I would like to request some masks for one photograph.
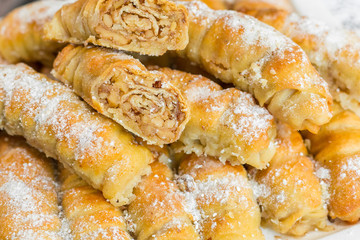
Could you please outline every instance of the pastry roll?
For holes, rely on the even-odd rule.
[[[27,145],[23,139],[14,137],[9,137],[1,132],[0,141],[0,239],[40,239],[49,240],[62,239],[60,235],[61,223],[59,217],[58,201],[55,186],[55,179],[53,163],[42,154],[36,150]]]
[[[164,75],[158,72],[149,71],[136,59],[124,53],[102,48],[75,46],[69,45],[59,54],[54,63],[54,76],[73,88],[78,95],[99,112],[114,120],[130,131],[151,143],[159,145],[175,142],[180,136],[189,118],[189,111],[186,103],[179,90],[169,84]]]
[[[290,40],[280,33],[251,17],[231,11],[210,10],[205,4],[198,2],[182,2],[189,11],[189,43],[184,51],[178,51],[178,55],[185,57],[196,63],[201,65],[208,71],[226,83],[233,83],[236,87],[253,94],[261,106],[265,105],[274,116],[296,129],[306,129],[312,132],[317,132],[320,125],[324,124],[330,120],[331,116],[329,106],[332,101],[326,82],[321,78],[309,61],[304,51]]]
[[[63,1],[46,0],[42,1],[38,1],[19,7],[8,14],[0,23],[0,53],[9,63],[15,63],[23,61],[28,62],[40,62],[50,67],[57,53],[64,45],[55,41],[45,40],[43,37],[43,29],[45,22],[51,20],[56,11],[60,9],[67,1]]]
[[[339,109],[329,123],[321,127],[318,135],[306,134],[306,137],[310,139],[311,143],[310,151],[314,155],[315,159],[319,165],[319,171],[321,179],[327,184],[329,197],[328,202],[329,216],[334,219],[336,218],[353,223],[359,220],[360,216],[360,126],[360,118],[351,111]]]
[[[25,137],[28,143],[44,152],[47,156],[57,159],[94,187],[102,191],[105,198],[109,199],[112,204],[119,206],[126,204],[133,198],[132,192],[133,188],[140,180],[141,176],[147,174],[150,170],[149,164],[153,159],[150,151],[144,147],[139,145],[134,141],[133,136],[119,125],[93,111],[87,104],[83,102],[69,89],[63,85],[40,74],[23,64],[15,65],[0,65],[0,128],[5,130],[12,135],[21,135]]]
[[[132,239],[127,230],[125,220],[120,209],[117,208],[110,204],[102,195],[100,191],[94,189],[79,177],[63,167],[60,172],[62,198],[61,203],[63,208],[65,219],[67,220],[74,238],[83,240],[88,239],[95,239],[99,240],[104,239],[111,239],[128,240]]]
[[[314,229],[319,229],[323,230],[327,228],[327,212],[321,185],[319,180],[315,174],[314,165],[309,157],[301,136],[298,132],[292,129],[286,124],[278,122],[278,146],[277,151],[268,168],[261,170],[252,169],[249,173],[254,183],[254,191],[262,211],[262,216],[264,224],[269,226],[280,233],[301,236]]]
[[[143,1],[135,0],[111,0],[107,1],[103,0],[80,0],[70,5],[66,5],[57,12],[52,20],[46,25],[45,32],[47,39],[78,44],[84,44],[91,43],[102,46],[123,50],[131,51],[149,55],[162,55],[168,50],[184,49],[188,41],[188,19],[186,9],[182,6],[166,0],[147,0]]]
[[[243,12],[248,10],[261,11],[265,9],[273,9],[275,8],[280,10],[289,11],[294,11],[294,9],[292,5],[291,0],[275,0],[277,1],[271,0],[235,0],[232,4],[231,9],[235,9],[235,10]]]
[[[328,82],[332,96],[339,102],[344,109],[350,109],[360,116],[360,86],[359,82],[360,74],[360,37],[353,33],[345,30],[334,28],[316,20],[306,17],[300,16],[296,13],[284,9],[275,4],[274,1],[266,0],[261,0],[258,5],[250,3],[252,0],[238,0],[233,9],[252,15],[263,22],[272,26],[290,38],[302,48],[307,54],[310,60],[324,79]]]
[[[227,159],[232,165],[237,165],[246,163],[258,168],[264,168],[274,155],[275,151],[275,146],[274,142],[276,131],[274,120],[267,110],[257,105],[251,95],[234,88],[222,89],[221,86],[204,77],[166,68],[157,69],[169,77],[171,83],[180,90],[183,95],[188,101],[191,112],[189,121],[178,142],[174,143],[172,146],[177,152],[184,151],[187,153],[195,152],[198,156],[203,154],[217,157],[224,163]]]
[[[226,9],[225,2],[227,1],[219,0],[200,0],[204,3],[210,8],[216,10],[222,10]],[[195,1],[193,0],[184,0],[187,1]]]
[[[156,161],[151,164],[152,172],[149,176],[144,177],[138,186],[134,189],[135,199],[129,205],[127,210],[129,219],[134,225],[134,233],[138,240],[163,240],[170,239],[183,240],[194,239],[192,240],[200,239],[191,221],[189,213],[186,212],[185,200],[177,186],[173,180],[173,174],[169,167],[158,161]]]
[[[243,166],[232,166],[228,164],[224,164],[214,158],[202,156],[198,157],[195,155],[190,155],[184,158],[179,168],[179,178],[178,180],[180,188],[186,192],[187,201],[196,203],[194,207],[198,211],[193,211],[202,234],[202,238],[208,240],[231,240],[235,239],[240,240],[248,240],[252,239],[256,240],[265,239],[260,229],[260,222],[261,220],[260,211],[247,178],[247,174]]]

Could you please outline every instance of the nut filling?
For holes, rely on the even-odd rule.
[[[149,77],[145,78],[133,75],[131,81],[129,78],[129,73],[124,73],[119,75],[101,84],[98,90],[98,94],[99,100],[107,111],[115,116],[125,116],[128,122],[134,122],[141,134],[148,136],[156,137],[164,141],[175,138],[178,133],[178,126],[184,122],[186,117],[182,110],[183,107],[179,101],[179,97],[176,92],[166,88],[166,84],[162,81],[150,79]]]
[[[150,40],[161,42],[164,42],[175,37],[177,28],[176,17],[172,16],[182,14],[180,13],[175,13],[164,4],[158,3],[161,1],[146,1],[128,0],[126,1],[116,1],[102,17],[103,24],[108,33],[103,34],[103,37],[115,42],[120,45],[126,45],[135,40],[140,42],[144,42]],[[111,34],[108,32],[115,32],[121,32],[121,35],[117,34]],[[163,15],[159,13],[159,5],[162,10]]]

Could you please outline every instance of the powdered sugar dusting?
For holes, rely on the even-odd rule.
[[[326,206],[327,206],[330,198],[329,188],[330,178],[331,178],[330,174],[330,170],[322,166],[321,165],[319,162],[315,161],[312,162],[314,162],[315,170],[315,174],[318,179],[319,179],[321,187],[322,194],[322,198]]]
[[[257,105],[251,95],[243,92],[239,92],[239,96],[231,103],[229,107],[224,113],[220,120],[221,123],[225,125],[234,130],[234,133],[242,136],[249,145],[263,136],[270,128],[273,120],[273,116],[264,108]]]
[[[194,103],[195,104],[202,104],[200,105],[206,107],[205,111],[211,113],[215,111],[220,111],[223,109],[223,105],[221,101],[217,101],[215,100],[222,97],[220,96],[226,95],[227,91],[225,90],[221,90],[219,91],[211,89],[209,86],[196,86],[189,88],[184,92],[188,100]]]
[[[32,136],[25,136],[31,139],[36,138],[36,134],[41,134],[45,126],[50,126],[54,132],[55,136],[58,140],[76,141],[74,152],[76,159],[82,159],[86,154],[97,153],[103,148],[104,144],[110,144],[97,137],[97,133],[104,130],[108,125],[100,121],[93,115],[93,111],[84,103],[80,101],[78,97],[71,91],[59,83],[42,78],[38,75],[34,76],[26,73],[27,69],[22,66],[18,65],[0,68],[0,73],[1,77],[0,82],[1,86],[6,92],[5,102],[8,106],[10,101],[22,101],[22,99],[17,99],[13,92],[16,88],[16,91],[22,90],[28,92],[31,101],[24,103],[24,109],[34,115],[34,119],[36,123],[34,132],[28,133]],[[69,103],[74,106],[74,111],[65,106]],[[51,144],[47,142],[43,144]],[[54,156],[54,152],[50,155]],[[76,119],[79,121],[74,121]]]
[[[208,207],[211,206],[216,206],[220,205],[222,208],[226,208],[231,205],[234,211],[241,211],[241,209],[247,209],[250,214],[255,214],[256,210],[255,205],[251,202],[252,198],[247,195],[250,188],[246,176],[240,175],[242,174],[229,173],[223,176],[211,176],[211,175],[204,179],[198,180],[195,174],[190,172],[181,175],[177,177],[176,181],[184,192],[184,194],[186,201],[186,209],[193,217],[193,221],[198,232],[209,231],[204,229],[203,228],[204,221],[212,221],[211,229],[216,228],[216,221],[209,220],[213,218],[222,217],[222,212]],[[206,166],[196,165],[195,168],[201,168]]]
[[[24,33],[29,30],[28,24],[35,24],[40,30],[45,23],[51,19],[54,15],[63,5],[68,3],[73,2],[73,0],[61,1],[53,1],[48,0],[44,1],[38,1],[19,8],[13,12],[13,16],[17,21],[18,32]],[[13,25],[9,26],[3,23],[0,28],[0,35],[4,35],[6,31],[12,30],[7,27],[13,27]]]
[[[216,202],[222,205],[226,204],[229,200],[229,199],[234,197],[236,198],[235,202],[246,204],[246,198],[241,198],[243,197],[241,193],[244,189],[244,188],[248,188],[247,184],[247,179],[241,175],[236,175],[231,173],[226,176],[221,178],[217,178],[209,176],[206,180],[202,181],[196,180],[190,175],[182,175],[178,181],[185,181],[186,185],[189,190],[194,196],[198,203],[202,205],[208,205],[214,202]]]
[[[29,67],[23,64],[15,65],[0,65],[0,89],[4,92],[2,102],[6,108],[1,112],[0,119],[6,131],[12,135],[23,135],[31,145],[43,151],[49,156],[61,161],[70,167],[78,174],[84,177],[94,188],[102,188],[106,191],[106,185],[114,183],[120,175],[116,173],[112,177],[104,178],[110,168],[119,169],[126,164],[131,164],[128,158],[132,157],[128,151],[122,151],[125,146],[142,151],[149,162],[152,156],[148,150],[133,143],[131,134],[109,119],[98,114],[69,89],[60,83],[49,79],[42,75],[37,73]],[[131,192],[126,192],[124,188],[115,184],[114,187],[118,187],[117,191],[111,190],[111,200],[119,204],[125,204]],[[147,168],[147,162],[141,163],[142,171],[138,175],[134,175],[134,185]],[[16,118],[16,122],[14,122],[13,112],[16,105],[16,110],[20,109]]]
[[[354,174],[355,174],[356,177],[360,177],[360,156],[352,156],[348,158],[347,158],[344,165],[342,166],[340,175],[340,179],[347,177],[350,172]]]
[[[330,86],[336,84],[343,89],[347,89],[351,93],[357,93],[360,91],[357,84],[353,84],[354,80],[348,79],[349,75],[345,74],[341,74],[341,70],[338,64],[345,64],[347,69],[352,69],[353,72],[360,68],[360,60],[357,55],[360,50],[360,44],[359,37],[353,33],[339,28],[333,28],[320,21],[300,16],[293,12],[287,19],[284,26],[284,30],[290,38],[294,39],[300,43],[303,47],[310,59],[310,60],[318,69]]]
[[[27,240],[48,238],[55,239],[60,237],[59,228],[59,218],[56,211],[57,205],[54,179],[41,175],[35,175],[38,169],[43,167],[36,161],[41,161],[30,154],[24,149],[20,148],[16,148],[14,153],[14,162],[8,164],[0,165],[0,207],[2,210],[2,220],[5,225],[2,227],[0,222],[0,229],[6,225],[7,232],[3,233],[8,239],[22,239]],[[27,159],[20,166],[17,160],[16,155],[21,159]],[[23,155],[21,157],[15,154]],[[20,170],[21,176],[18,176]],[[6,223],[4,219],[7,219]]]

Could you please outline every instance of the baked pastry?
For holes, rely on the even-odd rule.
[[[241,12],[249,10],[260,11],[264,10],[265,9],[273,9],[275,8],[281,10],[290,11],[294,11],[293,5],[292,4],[290,0],[275,0],[277,1],[269,0],[236,0],[232,2],[232,6],[230,8]]]
[[[9,63],[15,63],[23,61],[28,62],[40,62],[50,67],[57,53],[65,44],[55,42],[43,39],[43,29],[45,22],[50,20],[58,9],[59,10],[67,1],[43,0],[45,1],[38,1],[20,7],[10,12],[0,23],[0,53]]]
[[[291,11],[281,8],[271,0],[259,0],[260,4],[252,4],[250,0],[237,0],[234,9],[253,16],[263,22],[272,26],[290,38],[302,48],[307,54],[310,60],[324,79],[328,82],[331,93],[334,99],[338,101],[344,109],[350,109],[360,116],[360,86],[359,82],[360,74],[360,37],[352,32],[331,27],[319,21],[307,17],[301,16]]]
[[[93,188],[79,177],[68,170],[62,167],[60,172],[61,186],[61,194],[62,196],[61,203],[66,221],[68,221],[69,226],[74,239],[98,239],[96,240],[115,239],[128,240],[132,239],[127,230],[125,220],[120,209],[113,206],[103,197],[101,192]]]
[[[226,83],[233,83],[236,87],[253,94],[261,106],[265,105],[274,116],[297,130],[306,129],[312,132],[317,132],[320,126],[330,120],[331,116],[329,107],[332,101],[326,82],[321,78],[309,61],[304,51],[297,45],[277,31],[253,18],[240,13],[229,11],[211,10],[204,4],[200,2],[181,2],[189,10],[189,43],[185,50],[176,52],[180,56],[185,57],[196,63],[201,65],[208,71]]]
[[[334,116],[329,123],[321,127],[318,135],[310,134],[305,134],[310,141],[310,150],[318,164],[318,170],[319,176],[327,186],[328,190],[328,202],[329,216],[333,219],[338,218],[342,220],[354,223],[359,220],[360,216],[360,166],[359,162],[360,154],[360,118],[351,111],[345,110],[338,106]]]
[[[140,61],[124,53],[96,47],[86,47],[69,45],[61,51],[54,63],[53,75],[67,85],[73,88],[75,92],[96,110],[114,120],[131,132],[139,136],[152,144],[162,145],[174,142],[178,139],[189,119],[189,111],[186,103],[179,90],[171,85],[161,73],[149,71],[142,65]]]
[[[222,162],[229,161],[231,164],[236,165],[247,163],[257,168],[264,168],[272,158],[275,152],[275,142],[276,128],[273,117],[269,114],[267,110],[257,105],[251,95],[234,88],[224,89],[219,85],[204,77],[166,68],[157,69],[165,74],[168,78],[171,84],[178,88],[186,99],[190,108],[190,119],[178,141],[171,146],[178,152],[183,151],[189,154],[193,152],[199,155],[203,154],[218,157]]]
[[[225,2],[226,4],[226,1],[218,0],[200,0],[204,3],[209,7],[212,9],[217,10],[223,10],[227,8]],[[192,0],[184,0],[187,1],[194,1]]]
[[[146,176],[142,180],[134,190],[135,198],[127,208],[129,222],[134,226],[134,234],[138,240],[155,240],[175,239],[177,240],[200,239],[191,221],[189,213],[186,213],[185,200],[177,186],[173,180],[174,177],[172,171],[163,163],[157,160],[151,164],[152,171],[150,175]]]
[[[275,156],[271,161],[268,168],[261,170],[251,169],[249,173],[251,177],[254,191],[262,212],[263,223],[280,233],[301,236],[310,231],[316,229],[322,230],[327,229],[327,209],[323,198],[321,185],[319,180],[316,176],[313,162],[307,155],[307,151],[300,134],[296,131],[292,129],[286,124],[278,122],[278,135],[277,133],[278,147]]]
[[[47,239],[52,240],[61,239],[60,234],[61,223],[60,223],[57,194],[55,188],[56,184],[55,182],[54,167],[52,161],[48,159],[41,153],[27,145],[23,139],[16,137],[11,137],[1,132],[0,139],[0,230],[0,239]]]
[[[260,223],[261,219],[259,207],[256,202],[249,181],[248,183],[247,174],[243,166],[232,166],[228,164],[224,164],[212,157],[198,156],[192,154],[184,158],[180,165],[178,182],[181,190],[185,191],[188,201],[192,204],[194,216],[201,233],[203,239],[212,240],[231,240],[235,239],[242,240],[248,240],[252,239],[256,240],[265,239],[260,229]]]
[[[151,152],[144,147],[137,144],[130,133],[114,122],[98,114],[82,101],[69,89],[60,83],[43,76],[24,64],[16,65],[0,65],[0,128],[5,130],[11,135],[19,135],[24,136],[28,143],[44,152],[47,156],[57,159],[94,187],[102,191],[105,198],[109,199],[112,204],[119,206],[126,204],[133,198],[132,192],[133,188],[140,180],[141,176],[150,172],[149,164],[153,159]]]
[[[166,0],[144,0],[146,1],[132,0],[125,1],[117,0],[79,0],[73,4],[64,6],[61,10],[57,12],[51,22],[46,25],[45,31],[47,39],[78,44],[84,44],[91,43],[102,46],[123,50],[138,52],[142,54],[155,55],[161,55],[168,50],[184,49],[188,41],[188,21],[186,9],[182,6]]]

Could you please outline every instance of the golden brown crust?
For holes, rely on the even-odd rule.
[[[305,134],[311,141],[311,153],[315,155],[315,159],[327,174],[323,174],[323,181],[328,184],[329,199],[328,204],[329,214],[331,218],[336,218],[353,223],[359,220],[360,216],[360,153],[360,118],[351,111],[343,110],[336,114],[329,123],[321,127],[318,135]]]
[[[155,55],[162,55],[168,50],[184,49],[188,41],[188,22],[186,9],[182,6],[166,0],[147,0],[143,1],[135,0],[80,0],[70,5],[67,5],[57,12],[52,20],[45,28],[46,37],[49,39],[78,44],[84,44],[91,43],[102,46],[123,50],[138,52],[142,54]]]
[[[38,73],[24,64],[15,65],[0,65],[0,118],[1,128],[6,130],[10,135],[22,135],[33,146],[44,152],[49,156],[61,161],[66,167],[71,169],[95,188],[101,190],[106,198],[110,200],[114,205],[121,206],[132,200],[132,188],[140,181],[140,177],[149,172],[149,164],[153,159],[150,150],[136,144],[131,134],[114,122],[98,114],[82,101],[69,89],[57,82],[49,79],[44,75]]]
[[[243,12],[247,14],[249,14],[246,12],[255,11],[260,11],[266,9],[275,9],[287,11],[294,11],[293,5],[292,4],[290,0],[235,0],[231,7],[231,9],[235,9],[235,10]]]
[[[0,23],[0,53],[9,63],[15,63],[23,61],[28,62],[40,62],[50,67],[57,53],[64,45],[55,41],[48,41],[43,38],[43,29],[45,22],[50,20],[58,9],[59,10],[66,1],[50,1],[38,1],[18,8],[10,12]]]
[[[144,139],[150,143],[159,145],[168,144],[176,141],[179,137],[189,119],[189,111],[186,103],[179,90],[170,84],[162,73],[153,71],[149,71],[136,59],[124,53],[102,48],[75,46],[69,45],[61,51],[54,63],[54,70],[52,73],[65,84],[73,88],[75,92],[96,110],[119,123],[128,130]]]
[[[157,69],[164,73],[172,84],[179,89],[188,102],[191,112],[190,120],[186,126],[178,142],[174,143],[172,146],[177,152],[184,151],[188,153],[194,152],[198,155],[206,154],[206,155],[219,157],[222,162],[228,161],[232,164],[237,165],[246,163],[259,168],[264,168],[271,159],[275,151],[274,144],[276,129],[273,117],[268,113],[266,109],[258,106],[250,94],[242,92],[234,88],[224,89],[219,85],[204,77],[166,68]]]
[[[37,151],[26,144],[23,138],[11,137],[5,134],[1,133],[0,140],[0,232],[0,239],[44,239],[48,240],[61,239],[59,233],[61,227],[57,202],[57,196],[55,188],[55,179],[53,163],[42,154]]]
[[[200,2],[183,2],[189,11],[189,36],[190,40],[185,50],[179,51],[178,55],[185,57],[201,65],[208,71],[226,83],[232,83],[237,87],[253,94],[261,106],[266,105],[271,113],[279,119],[289,124],[296,129],[307,129],[313,132],[317,131],[321,125],[329,121],[331,117],[329,106],[332,101],[326,82],[322,79],[311,64],[306,55],[297,45],[280,33],[253,18],[240,13],[235,13],[231,11],[213,11]]]
[[[344,109],[350,109],[360,116],[360,85],[358,80],[360,77],[360,38],[351,32],[340,29],[332,28],[326,24],[310,18],[301,16],[289,10],[284,9],[278,6],[271,1],[267,0],[260,0],[254,5],[251,0],[238,0],[232,9],[246,13],[275,28],[290,38],[302,48],[307,54],[310,60],[322,76],[328,83],[332,96],[341,104]]]
[[[153,240],[166,239],[199,239],[198,233],[197,234],[188,214],[185,210],[185,201],[173,179],[173,173],[168,167],[158,161],[151,164],[152,172],[149,176],[144,177],[139,185],[134,190],[135,198],[128,208],[128,212],[132,221],[135,225],[135,234],[138,240],[155,239]]]
[[[209,7],[212,9],[217,10],[225,10],[227,8],[225,4],[225,1],[219,0],[200,0],[204,3]],[[187,1],[195,1],[193,0],[184,0]]]
[[[252,239],[256,240],[265,239],[260,229],[260,221],[261,219],[259,207],[256,203],[252,190],[247,178],[247,174],[245,170],[242,166],[232,166],[228,164],[224,164],[214,158],[201,156],[200,158],[193,154],[184,158],[179,168],[179,177],[178,182],[182,190],[186,192],[188,200],[193,200],[196,204],[192,208],[198,211],[194,216],[204,239],[221,240],[242,239],[247,240]]]
[[[95,239],[99,240],[104,239],[114,239],[128,240],[132,239],[127,231],[125,221],[121,211],[112,205],[103,197],[101,192],[93,188],[80,178],[66,169],[62,168],[60,173],[61,183],[62,205],[65,217],[70,226],[71,232],[75,239]]]
[[[321,186],[319,180],[314,173],[314,166],[311,160],[306,156],[307,152],[301,135],[286,124],[278,122],[278,146],[277,151],[268,168],[261,170],[251,169],[250,174],[254,182],[254,187],[258,201],[262,210],[263,222],[280,233],[301,236],[314,229],[326,229],[327,212],[322,195]]]

